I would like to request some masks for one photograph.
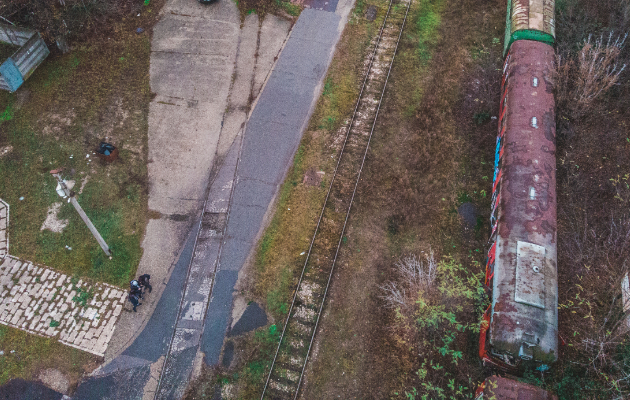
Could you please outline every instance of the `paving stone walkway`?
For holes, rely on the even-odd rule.
[[[103,283],[92,283],[77,279],[44,266],[36,265],[29,261],[21,260],[8,254],[8,205],[0,199],[0,251],[0,283],[0,323],[44,337],[56,338],[62,343],[102,357],[114,332],[116,322],[123,309],[127,296],[126,292],[116,287]]]
[[[8,244],[9,246],[8,237],[8,232],[7,232],[9,213],[9,207],[7,203],[0,199],[0,260],[8,254]]]

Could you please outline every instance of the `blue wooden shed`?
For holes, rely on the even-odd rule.
[[[0,89],[13,92],[19,88],[24,82],[50,53],[45,43],[37,31],[30,30],[0,23],[0,42],[21,47],[0,64]]]

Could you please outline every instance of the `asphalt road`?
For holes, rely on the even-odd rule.
[[[263,227],[263,220],[287,172],[319,94],[319,89],[330,62],[340,33],[339,28],[341,17],[335,13],[310,9],[304,9],[291,34],[247,124],[243,140],[243,146],[237,171],[237,177],[230,206],[228,222],[211,301],[206,316],[206,327],[202,336],[201,347],[207,365],[219,365],[220,355],[230,316],[233,289],[240,271],[254,247],[257,238]]]
[[[150,365],[158,360],[167,352],[175,327],[179,306],[183,293],[184,285],[188,269],[193,252],[198,224],[196,228],[190,233],[168,283],[151,318],[145,328],[132,344],[119,356],[99,370],[97,375],[91,377],[80,384],[72,400],[97,400],[142,399],[145,385],[150,377]]]
[[[216,248],[209,253],[199,252],[200,242],[196,243],[199,221],[189,235],[182,252],[151,318],[132,344],[121,354],[78,387],[74,399],[151,399],[157,386],[157,379],[161,379],[159,399],[179,399],[183,393],[199,350],[204,353],[206,365],[218,365],[225,337],[228,331],[238,274],[250,255],[263,228],[266,214],[272,212],[271,205],[288,170],[314,107],[343,26],[341,16],[333,12],[305,8],[298,20],[264,88],[248,121],[242,137],[243,142],[238,163],[226,162],[224,174],[219,170],[217,188],[234,186],[228,201],[223,197],[225,193],[211,189],[202,218],[222,218],[225,213],[227,221],[224,231],[206,229],[202,223],[200,237],[211,236],[209,231],[215,232],[220,239]],[[202,281],[204,277],[212,277],[212,290],[206,293]],[[163,364],[169,348],[173,350]],[[182,313],[178,313],[180,304],[184,305]],[[200,293],[205,295],[205,301],[198,297]],[[203,311],[202,319],[198,317],[199,310]]]

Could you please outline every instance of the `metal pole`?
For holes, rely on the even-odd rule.
[[[52,170],[51,173],[58,181],[60,185],[66,196],[70,198],[69,202],[72,204],[79,214],[82,219],[85,223],[99,244],[106,255],[111,257],[111,253],[109,247],[90,220],[83,210],[74,196],[67,187],[60,175],[61,170]]]

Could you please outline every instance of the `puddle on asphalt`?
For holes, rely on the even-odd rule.
[[[247,306],[247,307],[239,320],[229,332],[228,337],[238,336],[244,333],[252,331],[267,324],[267,316],[265,312],[257,303],[254,302]]]
[[[223,356],[222,363],[223,367],[228,368],[229,368],[230,365],[233,359],[234,353],[234,344],[232,341],[228,341],[225,346]]]

